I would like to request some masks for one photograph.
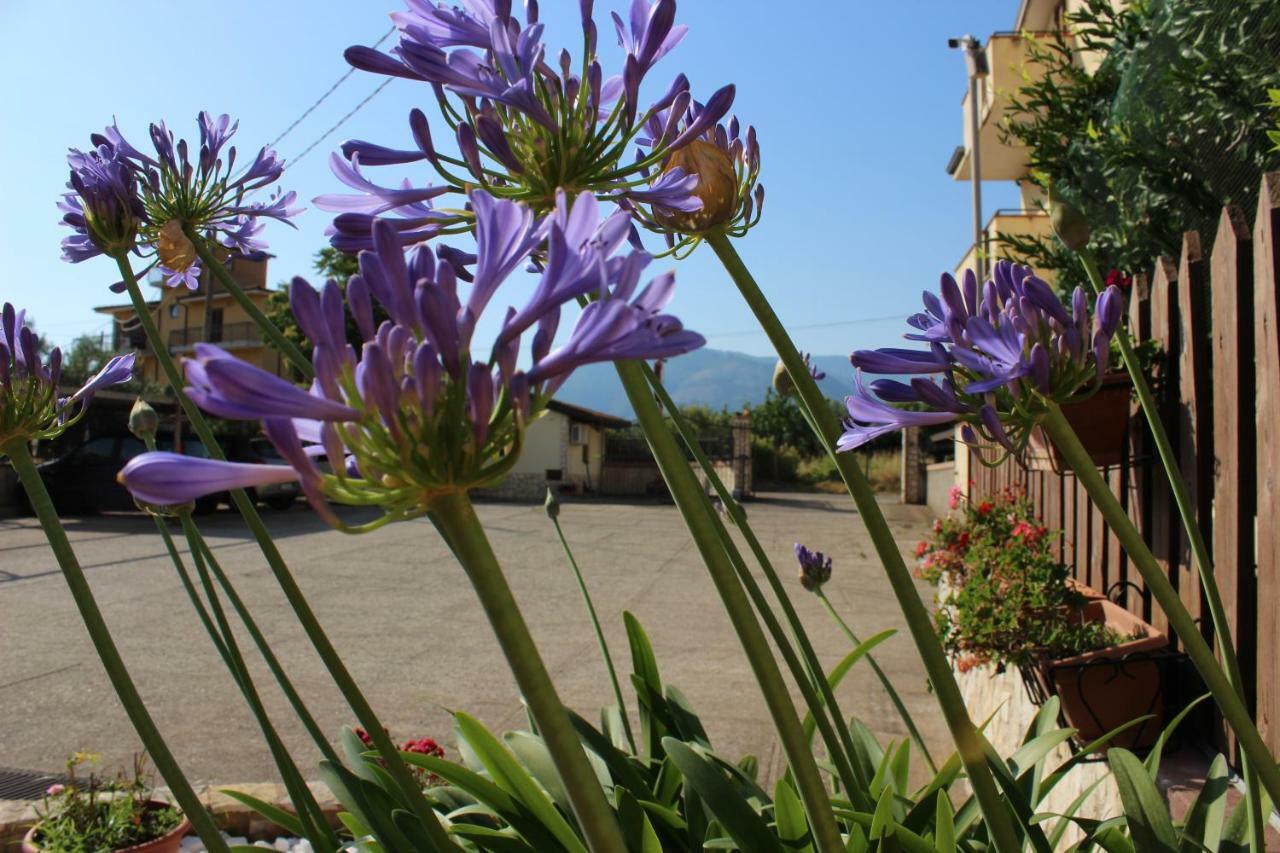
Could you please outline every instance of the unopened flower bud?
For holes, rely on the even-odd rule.
[[[772,381],[772,386],[775,392],[784,397],[794,396],[795,392],[795,388],[785,364],[780,359],[776,364]]]
[[[817,592],[824,584],[830,580],[832,573],[832,558],[824,556],[821,552],[811,551],[801,543],[796,543],[794,548],[799,564],[799,579],[802,586],[809,592]]]
[[[181,222],[176,219],[171,219],[163,225],[159,232],[156,247],[161,264],[171,270],[179,272],[187,269],[197,260],[196,248],[183,232]]]
[[[702,203],[701,209],[691,212],[664,211],[657,215],[660,221],[684,233],[700,233],[732,221],[738,206],[738,181],[734,166],[728,154],[712,143],[701,139],[695,139],[671,154],[663,172],[678,168],[685,173],[698,175],[698,182],[693,192]]]
[[[1073,251],[1078,251],[1086,247],[1090,238],[1090,227],[1085,217],[1079,210],[1059,196],[1056,192],[1051,190],[1050,195],[1050,217],[1052,228],[1063,244]]]
[[[129,429],[132,434],[147,443],[154,438],[159,425],[159,417],[155,410],[141,398],[138,398],[131,409],[128,422]]]
[[[544,503],[544,508],[548,517],[553,520],[557,519],[560,511],[560,504],[552,489],[548,488],[546,492],[546,497]]]

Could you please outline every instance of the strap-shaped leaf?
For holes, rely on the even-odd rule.
[[[1150,777],[1153,781],[1157,779],[1159,766],[1162,759],[1163,751],[1171,735],[1192,710],[1202,702],[1209,698],[1210,694],[1206,693],[1191,702],[1174,717],[1164,728],[1146,758],[1144,762]]]
[[[788,850],[797,853],[813,853],[812,838],[802,801],[785,778],[779,780],[775,787],[773,802],[774,818],[779,839]]]
[[[301,823],[294,814],[277,806],[247,794],[231,789],[220,789],[220,792],[243,804],[264,817],[272,823],[297,837],[303,837],[305,834]]]
[[[509,830],[500,830],[468,824],[456,824],[452,830],[454,834],[470,841],[480,850],[495,853],[538,853],[537,849]]]
[[[887,629],[865,640],[848,653],[831,671],[827,676],[827,682],[833,692],[856,663],[878,645],[896,634],[896,629]],[[803,719],[803,730],[807,739],[811,744],[816,730],[816,721],[811,710]]]
[[[938,853],[956,853],[957,849],[952,807],[949,799],[945,796],[937,796],[937,801],[935,827],[935,845]]]
[[[662,747],[684,776],[686,785],[694,789],[723,828],[738,844],[743,853],[782,853],[782,849],[764,821],[728,781],[720,769],[689,746],[669,736],[663,740]]]
[[[621,749],[608,737],[595,729],[581,717],[572,711],[569,711],[570,720],[589,752],[599,757],[608,769],[614,784],[621,785],[629,790],[647,793],[651,792],[652,773],[637,766],[637,762]]]
[[[662,846],[660,838],[634,795],[624,788],[615,787],[614,796],[618,819],[629,853],[662,853]]]
[[[1108,751],[1107,758],[1117,784],[1130,834],[1136,847],[1144,853],[1177,853],[1178,847],[1176,833],[1164,802],[1146,768],[1139,759],[1127,750],[1115,748]]]
[[[643,749],[646,757],[656,758],[660,755],[661,739],[666,733],[666,726],[655,717],[652,707],[646,707],[644,692],[660,698],[663,694],[662,682],[650,641],[642,626],[632,613],[624,611],[623,616],[631,653],[633,670],[632,681],[638,685],[643,685],[644,690],[640,690],[640,719]]]
[[[1186,822],[1182,829],[1181,850],[1196,853],[1202,848],[1216,851],[1220,847],[1229,784],[1226,758],[1219,753],[1211,764],[1203,786],[1187,813]]]

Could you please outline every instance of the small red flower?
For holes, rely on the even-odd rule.
[[[994,508],[992,503],[988,501],[982,501],[977,508],[977,514],[981,517],[986,517]]]
[[[1116,286],[1122,288],[1126,288],[1132,286],[1132,277],[1126,275],[1117,269],[1113,268],[1108,272],[1104,283],[1109,286]]]
[[[917,557],[922,557],[928,551],[928,544],[926,540],[922,540],[917,543],[915,551]]]

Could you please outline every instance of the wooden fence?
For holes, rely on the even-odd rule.
[[[1161,259],[1149,275],[1136,276],[1128,297],[1130,328],[1135,338],[1155,340],[1163,352],[1155,376],[1167,429],[1197,507],[1199,523],[1210,548],[1256,719],[1273,754],[1280,753],[1280,290],[1280,172],[1265,175],[1252,228],[1242,210],[1224,208],[1208,258],[1203,255],[1200,234],[1186,233],[1178,261]],[[1010,487],[1025,491],[1043,522],[1062,531],[1059,556],[1079,580],[1103,591],[1116,585],[1129,591],[1121,603],[1165,631],[1168,620],[1151,599],[1110,529],[1073,475],[1029,469],[1016,459],[990,469],[971,456],[969,497],[974,500]],[[1208,638],[1212,627],[1173,498],[1136,402],[1130,412],[1127,459],[1103,473]]]

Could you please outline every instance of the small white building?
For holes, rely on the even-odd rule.
[[[500,485],[481,493],[489,496],[525,500],[541,499],[548,487],[572,494],[596,493],[599,489],[605,454],[605,430],[630,427],[631,422],[625,419],[558,401],[552,400],[545,411],[527,428],[522,453],[512,471]]]

